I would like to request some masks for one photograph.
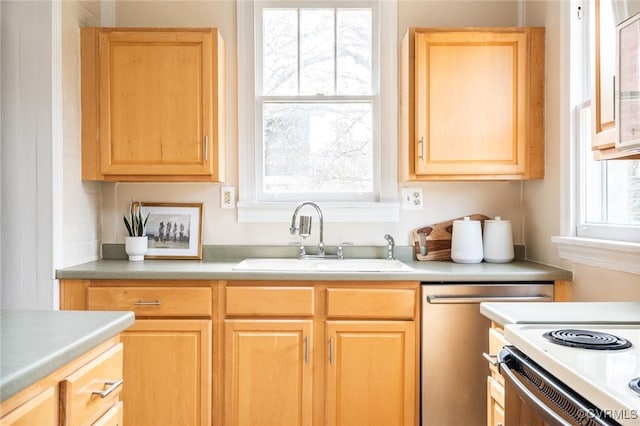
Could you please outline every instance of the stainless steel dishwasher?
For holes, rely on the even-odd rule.
[[[481,354],[488,351],[488,332],[491,322],[479,313],[480,302],[539,302],[553,300],[553,282],[447,283],[436,283],[422,282],[421,408],[422,426],[487,426],[487,377],[489,373],[488,363]]]

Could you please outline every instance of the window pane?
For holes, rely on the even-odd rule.
[[[329,193],[356,193],[373,191],[372,103],[368,102],[336,103],[293,103],[265,103],[263,111],[264,170],[263,191],[268,192]]]
[[[366,95],[372,93],[372,13],[370,9],[338,9],[337,15],[337,94],[351,94]]]
[[[636,160],[621,160],[619,161],[608,161],[606,165],[606,197],[603,201],[607,207],[607,215],[606,222],[611,224],[632,225],[640,225],[640,161]]]
[[[315,95],[320,94],[331,95],[335,94],[335,60],[334,13],[334,9],[301,9],[300,14],[300,52],[301,56],[300,73],[300,94]]]
[[[298,95],[298,66],[297,9],[264,9],[263,14],[263,95]]]
[[[640,160],[632,160],[595,161],[591,152],[590,109],[585,107],[579,114],[581,129],[582,161],[584,165],[584,197],[585,219],[586,224],[627,225],[640,226]]]

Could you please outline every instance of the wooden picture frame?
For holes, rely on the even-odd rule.
[[[203,203],[169,203],[141,202],[140,208],[143,216],[149,215],[146,227],[146,234],[148,238],[148,250],[144,258],[153,259],[202,259],[202,239]]]

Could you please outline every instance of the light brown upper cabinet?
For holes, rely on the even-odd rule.
[[[403,41],[402,82],[402,159],[405,179],[414,181],[427,180],[510,180],[539,179],[544,177],[544,55],[545,35],[544,28],[410,28]]]
[[[592,133],[591,142],[594,160],[619,159],[640,159],[640,153],[616,149],[616,113],[615,100],[616,48],[616,27],[611,2],[607,0],[596,0],[590,4],[592,8],[591,33],[591,65],[593,72],[591,91],[591,109]]]
[[[217,29],[81,28],[82,89],[82,175],[84,180],[127,181],[220,181],[224,179],[224,42]]]

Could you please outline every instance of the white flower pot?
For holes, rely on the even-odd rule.
[[[146,253],[148,249],[148,236],[135,236],[133,237],[129,236],[125,238],[125,250],[129,258],[129,261],[143,261]]]

